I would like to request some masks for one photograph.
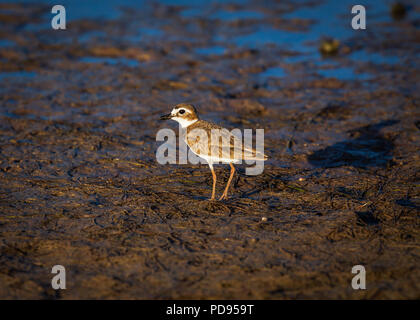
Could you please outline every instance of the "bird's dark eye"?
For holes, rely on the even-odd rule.
[[[179,114],[184,114],[185,112],[184,108],[183,110],[182,108],[179,112]]]

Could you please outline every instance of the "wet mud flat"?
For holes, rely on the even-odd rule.
[[[412,5],[404,19],[392,19],[387,2],[380,5],[367,4],[367,10],[375,13],[366,31],[352,31],[348,25],[316,19],[324,13],[321,2],[296,3],[284,1],[264,5],[253,1],[245,4],[218,2],[201,6],[152,3],[136,8],[119,7],[101,12],[102,16],[79,15],[84,10],[67,8],[70,16],[67,30],[55,31],[50,28],[50,5],[0,3],[0,299],[70,299],[89,298],[118,299],[248,299],[335,298],[362,299],[420,299],[419,170],[420,121],[418,80],[419,60],[419,8]],[[176,124],[157,121],[174,104],[187,101],[196,105],[203,119],[212,120],[228,128],[265,128],[265,152],[270,157],[261,176],[247,176],[239,166],[227,201],[210,202],[212,176],[206,165],[159,165],[155,159],[157,130],[166,127],[177,129]],[[66,267],[67,290],[51,289],[51,267],[58,264]],[[366,269],[367,290],[352,290],[352,266],[363,265]],[[340,39],[338,53],[323,57],[318,50],[323,35]],[[220,195],[229,175],[228,166],[216,166]],[[333,19],[351,19],[346,6]],[[327,24],[336,23],[336,31]]]

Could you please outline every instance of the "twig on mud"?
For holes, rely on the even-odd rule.
[[[368,205],[373,204],[371,203],[373,202],[369,201],[367,202],[362,205],[357,208],[360,209]]]

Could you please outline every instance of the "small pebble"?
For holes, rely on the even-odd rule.
[[[394,3],[391,8],[391,15],[395,20],[399,20],[403,19],[406,15],[407,10],[405,5],[397,2],[398,3]]]
[[[319,49],[322,54],[327,55],[333,55],[337,54],[339,49],[340,43],[340,41],[336,39],[328,38],[322,40]]]

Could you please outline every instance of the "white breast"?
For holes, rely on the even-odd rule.
[[[193,120],[189,120],[182,118],[178,117],[174,117],[170,119],[177,121],[180,124],[182,128],[186,128],[190,125],[196,122],[197,121],[199,120],[197,119]]]

